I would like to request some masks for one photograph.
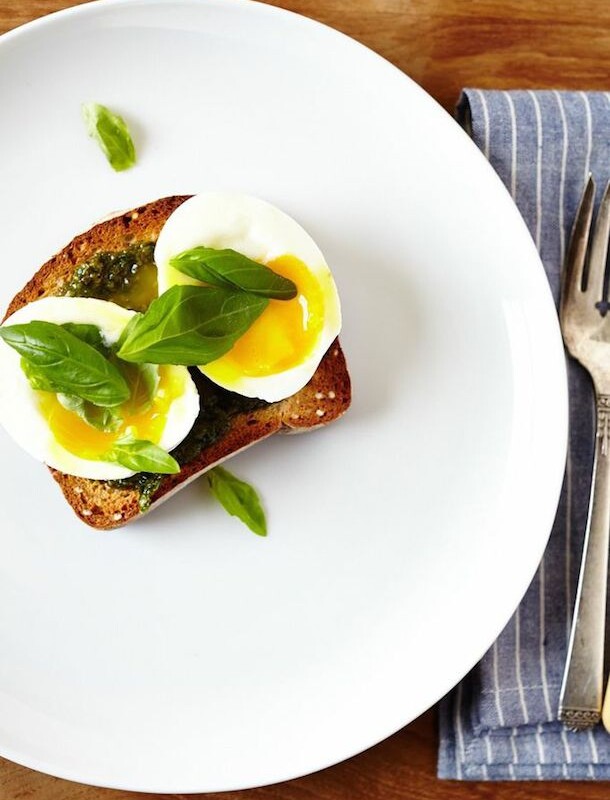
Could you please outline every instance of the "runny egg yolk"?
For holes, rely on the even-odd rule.
[[[297,287],[297,296],[290,300],[270,300],[268,306],[228,353],[206,366],[206,372],[211,378],[226,381],[242,376],[259,377],[276,374],[301,364],[312,352],[323,328],[324,316],[324,294],[316,277],[301,260],[292,255],[282,255],[266,265],[275,272],[293,281]]]
[[[102,460],[118,439],[129,436],[158,444],[164,431],[170,405],[184,392],[184,377],[179,375],[172,367],[159,366],[159,385],[154,397],[148,406],[138,403],[136,398],[132,398],[116,410],[122,421],[119,429],[111,432],[101,431],[88,424],[75,413],[64,408],[58,400],[56,394],[49,392],[40,392],[40,406],[55,440],[63,448],[73,454],[88,460]]]

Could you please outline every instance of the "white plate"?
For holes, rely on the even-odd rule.
[[[95,533],[77,521],[45,471],[1,434],[0,467],[0,754],[30,767],[86,783],[164,793],[236,789],[292,778],[339,761],[388,736],[434,703],[475,663],[501,629],[529,583],[548,537],[561,481],[566,435],[566,401],[563,356],[552,302],[535,249],[507,193],[466,135],[422,90],[376,54],[324,26],[275,8],[232,0],[126,0],[81,6],[28,25],[0,39],[0,191],[2,306],[50,254],[102,215],[168,194],[229,187],[265,197],[295,216],[313,234],[334,270],[343,299],[345,324],[342,339],[353,379],[354,405],[343,421],[307,437],[278,437],[233,460],[232,468],[259,486],[268,509],[270,537],[261,541],[216,507],[201,484],[193,486],[145,520],[117,533]],[[136,135],[140,157],[134,170],[115,175],[84,131],[79,104],[92,99],[122,111]]]

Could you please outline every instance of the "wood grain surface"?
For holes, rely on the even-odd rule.
[[[329,24],[373,48],[411,76],[446,107],[451,108],[462,86],[492,87],[610,89],[610,2],[604,0],[393,0],[276,0],[272,2]],[[583,800],[599,800],[610,797],[610,784],[536,783],[497,784],[440,782],[435,777],[437,737],[433,710],[389,739],[364,753],[327,770],[287,783],[249,791],[204,795],[216,800],[455,800],[560,800],[577,797]],[[179,795],[151,795],[94,788],[55,779],[0,759],[0,800],[129,800]],[[79,3],[59,0],[0,1],[0,33],[45,14]]]

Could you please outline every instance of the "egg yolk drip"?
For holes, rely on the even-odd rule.
[[[99,430],[89,424],[75,413],[63,407],[53,392],[40,392],[40,407],[56,442],[67,451],[81,458],[89,460],[104,460],[104,456],[118,440],[128,435],[134,438],[146,440],[158,444],[164,431],[170,406],[184,392],[184,379],[173,367],[159,366],[159,386],[150,404],[142,406],[141,399],[133,397],[116,410],[122,421],[118,430],[109,432]]]
[[[226,382],[241,376],[260,377],[279,373],[299,365],[311,354],[323,328],[324,316],[324,294],[317,278],[302,261],[292,255],[282,255],[266,265],[275,272],[293,281],[297,287],[297,296],[290,300],[270,300],[265,310],[227,354],[205,366],[205,372],[209,377]]]

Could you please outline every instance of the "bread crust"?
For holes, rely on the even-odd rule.
[[[160,502],[215,465],[256,442],[278,432],[304,432],[331,423],[346,411],[351,401],[351,384],[344,355],[337,338],[327,351],[310,382],[295,395],[257,410],[238,414],[232,418],[228,431],[200,453],[198,457],[183,466],[179,474],[165,476],[153,496],[149,511],[141,512],[139,505],[139,490],[116,487],[105,481],[80,478],[49,468],[69,504],[82,521],[97,529],[109,530],[120,527],[155,508]],[[62,295],[65,284],[72,278],[77,267],[101,251],[120,251],[136,243],[156,241],[165,220],[190,196],[172,196],[159,199],[106,220],[77,236],[64,248],[43,265],[10,302],[3,321],[24,305],[46,296]]]

